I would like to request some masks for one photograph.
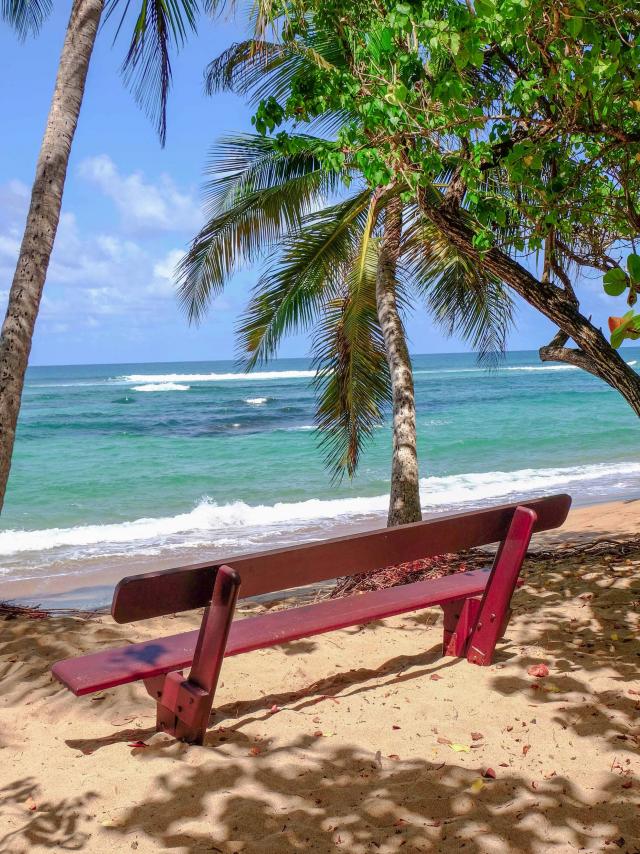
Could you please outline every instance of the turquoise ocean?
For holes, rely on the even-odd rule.
[[[250,375],[239,373],[233,362],[131,364],[31,368],[28,373],[10,483],[0,525],[0,597],[95,606],[108,603],[115,580],[129,573],[345,533],[347,527],[384,525],[389,483],[391,435],[389,420],[376,431],[353,482],[332,483],[323,461],[314,424],[314,398],[308,361],[281,359]],[[540,364],[535,352],[512,352],[498,371],[480,368],[471,354],[414,356],[422,498],[426,515],[566,490],[582,505],[640,496],[639,422],[621,398],[603,383],[567,365]],[[624,357],[640,369],[640,348],[627,348]]]

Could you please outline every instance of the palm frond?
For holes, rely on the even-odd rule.
[[[369,191],[363,191],[349,199],[307,217],[301,229],[287,238],[277,259],[266,268],[255,287],[247,310],[238,328],[239,352],[248,368],[266,360],[275,354],[283,336],[294,330],[305,330],[318,318],[325,303],[336,295],[364,228],[370,196]]]
[[[210,218],[196,236],[178,268],[178,297],[190,320],[198,322],[205,312],[211,299],[220,292],[231,275],[243,265],[254,263],[287,235],[298,230],[307,216],[326,200],[326,196],[337,185],[338,177],[321,169],[313,152],[301,152],[291,155],[279,154],[271,140],[248,136],[231,138],[218,146],[211,169],[218,177],[206,187]]]
[[[198,0],[142,0],[135,22],[131,41],[123,63],[122,70],[125,81],[131,88],[137,102],[155,123],[162,146],[166,140],[166,109],[172,74],[170,58],[171,49],[180,49],[191,32],[195,32]],[[119,5],[119,0],[109,0],[106,9],[105,20],[109,19]],[[127,0],[117,28],[116,38],[122,28],[132,0]]]
[[[435,321],[450,335],[457,333],[467,340],[478,353],[479,362],[494,367],[504,355],[507,335],[513,323],[514,304],[509,292],[501,281],[490,275],[475,261],[462,254],[430,223],[416,218],[408,229],[403,247],[402,274],[426,300],[427,306]]]
[[[316,204],[327,201],[330,196],[342,188],[343,176],[336,172],[323,169],[315,147],[325,141],[309,135],[290,135],[291,142],[295,144],[295,153],[287,154],[280,151],[277,140],[257,134],[241,134],[222,138],[211,148],[205,172],[213,177],[204,185],[203,192],[209,216],[228,209],[248,194],[271,190],[280,187],[283,193],[293,181],[300,181],[296,188],[300,194],[308,193],[307,204],[309,209]],[[289,195],[294,196],[294,185],[291,185]]]
[[[297,77],[310,71],[325,70],[343,66],[345,62],[345,56],[338,39],[333,33],[309,33],[305,38],[304,42],[300,40],[281,42],[270,41],[257,38],[249,39],[234,44],[210,63],[205,70],[205,92],[210,95],[226,89],[249,98],[250,103],[256,104],[271,97],[280,100],[286,99]]]
[[[0,0],[0,17],[15,29],[20,38],[24,39],[30,35],[37,35],[44,21],[52,11],[52,0]]]
[[[337,480],[345,475],[354,476],[363,451],[375,428],[382,423],[385,407],[391,403],[391,388],[383,337],[378,321],[375,290],[379,243],[365,229],[360,246],[355,254],[344,285],[345,295],[333,299],[324,307],[313,341],[313,364],[316,371],[315,387],[317,396],[316,423],[321,435],[320,445],[325,454],[325,462]]]

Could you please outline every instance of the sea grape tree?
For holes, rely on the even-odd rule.
[[[263,98],[253,120],[258,131],[275,135],[283,151],[292,151],[296,144],[288,125],[312,122],[330,110],[348,115],[335,140],[327,140],[319,154],[326,169],[341,169],[346,158],[353,160],[372,187],[402,186],[407,198],[415,198],[424,217],[450,242],[554,322],[559,332],[540,352],[543,359],[562,360],[581,367],[618,389],[640,415],[640,379],[614,349],[627,337],[636,337],[640,324],[633,308],[638,282],[635,242],[640,230],[640,47],[637,37],[640,3],[605,0],[416,0],[412,3],[384,0],[273,0],[270,9],[271,24],[293,48],[315,30],[336,31],[348,60],[337,67],[321,60],[292,75],[288,91]],[[631,309],[624,318],[611,318],[612,342],[580,311],[579,289],[583,273],[600,274],[609,293],[627,293]]]

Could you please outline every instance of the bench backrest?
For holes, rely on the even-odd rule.
[[[238,572],[242,580],[241,597],[255,596],[370,571],[416,559],[435,556],[502,541],[506,535],[517,504],[509,504],[406,525],[259,553],[247,554],[224,559],[124,578],[115,589],[112,606],[112,615],[116,622],[123,623],[184,611],[206,606],[211,600],[217,566],[227,564]],[[557,495],[519,503],[534,510],[537,516],[534,532],[557,528],[565,521],[571,502],[569,495]]]

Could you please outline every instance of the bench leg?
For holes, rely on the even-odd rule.
[[[500,546],[477,614],[477,618],[467,647],[467,658],[469,662],[483,666],[491,665],[497,640],[503,635],[510,616],[510,603],[529,544],[534,525],[537,517],[533,510],[523,507],[517,507],[514,515],[507,536]]]
[[[459,600],[441,605],[444,617],[444,626],[442,655],[461,657],[466,655],[468,642],[475,624],[480,605],[480,598],[471,597],[464,600]]]
[[[157,729],[189,743],[202,744],[208,723],[237,598],[240,579],[236,572],[227,566],[221,566],[217,571],[211,604],[205,611],[201,625],[191,670],[187,678],[179,671],[172,672],[163,677],[146,680],[145,684],[149,693],[157,700]]]

